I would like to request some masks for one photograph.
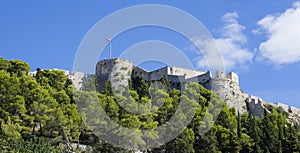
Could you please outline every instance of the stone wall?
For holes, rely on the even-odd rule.
[[[101,91],[102,91],[104,86],[107,81],[110,81],[113,87],[118,86],[128,86],[128,80],[131,79],[132,71],[134,67],[132,63],[126,60],[119,59],[115,58],[116,59],[109,59],[103,60],[98,62],[96,66],[96,75],[98,83],[98,90]]]
[[[185,76],[185,79],[194,78],[192,77],[197,77],[197,76],[205,74],[206,72],[199,71],[195,70],[188,69],[172,66],[168,66],[167,69],[167,74],[169,75],[184,76]]]
[[[147,82],[149,79],[149,72],[145,70],[138,67],[134,67],[134,68],[131,75],[132,78],[140,78],[141,79],[142,78],[146,80]]]
[[[260,116],[265,112],[263,111],[267,111],[265,107],[262,105],[266,102],[262,102],[264,101],[260,98],[255,96],[248,96],[245,101],[246,101],[248,108],[249,112],[253,115]]]
[[[300,109],[299,109],[295,107],[291,106],[281,103],[275,102],[277,103],[267,102],[262,99],[258,97],[254,96],[251,95],[246,98],[246,102],[248,107],[249,112],[254,115],[259,116],[263,115],[264,112],[270,113],[270,109],[269,111],[265,106],[266,105],[270,105],[274,107],[275,108],[282,108],[284,111],[289,113],[288,120],[289,122],[293,124],[296,123],[300,123]]]
[[[287,105],[282,103],[276,102],[274,103],[269,103],[267,104],[271,105],[276,108],[280,107],[285,111],[290,113],[290,116],[300,115],[300,109],[299,109],[296,107]]]
[[[186,81],[185,77],[183,76],[167,75],[167,78],[170,82],[170,88],[174,88],[179,90],[183,89],[184,85]]]
[[[210,89],[211,89],[211,74],[209,70],[208,72],[204,73],[202,73],[202,74],[195,77],[190,78],[186,80],[187,83],[192,82],[197,82],[204,86],[205,88]]]
[[[233,72],[228,72],[230,73],[226,74],[226,78],[227,78],[238,84],[239,84],[239,78],[237,74]]]
[[[151,72],[149,72],[149,81],[151,81],[160,80],[165,74],[167,77],[168,73],[168,67],[163,67],[163,68],[156,70],[155,70]]]

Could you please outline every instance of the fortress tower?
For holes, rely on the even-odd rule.
[[[126,60],[119,59],[115,58],[111,59],[105,59],[98,62],[96,66],[96,75],[98,83],[98,91],[102,91],[105,84],[105,83],[109,81],[114,83],[114,85],[124,86],[128,85],[128,80],[131,79],[131,75],[134,67],[132,63]]]

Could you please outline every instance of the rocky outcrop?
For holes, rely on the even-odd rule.
[[[236,74],[232,72],[228,73],[225,78],[225,72],[222,70],[218,70],[220,71],[217,71],[214,77],[211,82],[212,85],[211,86],[213,91],[215,91],[218,96],[219,96],[221,100],[225,101],[228,107],[232,107],[236,108],[236,112],[243,113],[244,113],[247,111],[247,107],[245,101],[246,96],[242,91],[239,86],[238,82],[238,78]],[[235,79],[231,79],[234,75]]]

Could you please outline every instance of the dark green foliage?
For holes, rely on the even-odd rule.
[[[55,143],[68,142],[66,143],[78,142],[80,131],[78,130],[80,121],[80,117],[77,111],[76,105],[72,101],[72,83],[67,81],[67,77],[64,72],[55,70],[53,71],[46,70],[42,71],[38,69],[36,76],[32,77],[28,75],[29,67],[26,63],[17,60],[7,61],[0,59],[0,85],[0,135],[3,142],[8,141],[17,142],[29,148],[22,148],[24,149],[33,150],[29,147],[36,143],[38,145],[41,141],[24,140],[28,135],[52,138]],[[12,149],[17,146],[11,144],[10,142]],[[15,152],[27,152],[23,150],[24,151],[12,151]],[[38,149],[38,146],[33,147]]]
[[[86,144],[91,147],[93,152],[133,152],[134,148],[148,142],[156,142],[159,138],[158,133],[153,132],[146,135],[127,133],[123,133],[117,138],[123,141],[133,137],[137,142],[128,142],[128,149],[124,150],[106,143],[96,136],[100,133],[93,132],[93,127],[87,126],[88,122],[103,126],[109,124],[98,120],[100,106],[113,121],[125,127],[134,129],[139,131],[152,129],[164,124],[172,118],[178,109],[179,104],[183,101],[195,107],[195,114],[190,124],[173,140],[154,149],[142,150],[144,152],[179,152],[212,153],[231,152],[251,153],[280,152],[287,153],[300,151],[300,126],[287,119],[289,114],[282,109],[266,105],[270,113],[266,112],[260,117],[253,116],[248,114],[236,114],[235,108],[228,108],[215,94],[197,83],[186,84],[183,92],[176,89],[170,89],[170,83],[165,75],[161,80],[161,84],[154,82],[150,85],[142,79],[135,79],[130,82],[130,91],[113,95],[110,82],[106,83],[103,89],[103,93],[96,92],[96,78],[92,74],[83,91],[74,91],[71,80],[61,71],[57,70],[52,71],[38,69],[34,77],[28,76],[29,68],[28,64],[18,60],[8,61],[0,58],[0,151],[5,152],[66,152],[72,150],[69,144],[74,143]],[[139,108],[148,114],[134,114],[119,105],[122,104],[130,109]],[[107,136],[117,130],[111,126],[100,135]],[[179,126],[187,116],[182,113],[178,115],[183,119],[178,122]],[[188,113],[193,112],[185,107],[182,109]],[[220,114],[216,115],[217,110],[220,110]],[[204,134],[198,133],[207,130]],[[170,127],[169,131],[174,130]]]
[[[62,149],[61,149],[54,147],[50,140],[42,137],[38,138],[34,137],[35,138],[30,138],[29,140],[17,139],[0,139],[0,148],[1,152],[9,152],[16,153],[14,152],[27,153],[60,153],[67,152]]]
[[[113,95],[112,87],[111,86],[111,82],[109,81],[110,82],[106,82],[103,88],[103,94],[110,96]]]
[[[144,81],[146,80],[140,79],[139,84],[138,82],[137,92],[139,96],[139,100],[140,99],[143,97],[150,97],[149,92],[149,87],[147,83]]]
[[[169,90],[170,88],[170,82],[166,76],[167,75],[163,75],[163,77],[161,79],[161,83],[163,84],[165,88]]]
[[[196,152],[194,150],[194,133],[192,129],[185,129],[177,138],[170,142],[166,145],[166,153],[174,153],[172,152],[181,153],[192,153]]]
[[[145,80],[138,77],[136,78],[135,78],[131,81],[129,81],[129,86],[131,90],[136,90],[139,96],[139,100],[140,99],[143,97],[148,97],[148,98],[150,97],[149,92],[149,87],[148,82],[147,84]]]
[[[11,73],[15,73],[19,75],[21,75],[22,71],[23,72],[27,74],[30,70],[30,68],[28,64],[22,61],[18,60],[11,60],[10,63],[10,67],[7,68],[7,71]]]

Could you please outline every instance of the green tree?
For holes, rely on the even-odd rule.
[[[185,129],[177,138],[173,140],[169,143],[166,146],[166,153],[194,153],[195,151],[193,147],[194,143],[194,133],[192,129]]]
[[[11,73],[15,73],[19,75],[23,74],[21,73],[24,72],[27,74],[30,70],[30,68],[28,64],[22,61],[18,60],[11,60],[10,63],[10,67],[6,70]]]
[[[147,83],[146,83],[144,79],[139,79],[138,86],[137,84],[138,88],[137,86],[137,92],[139,96],[139,100],[140,99],[143,97],[150,97],[149,92],[149,87]]]

